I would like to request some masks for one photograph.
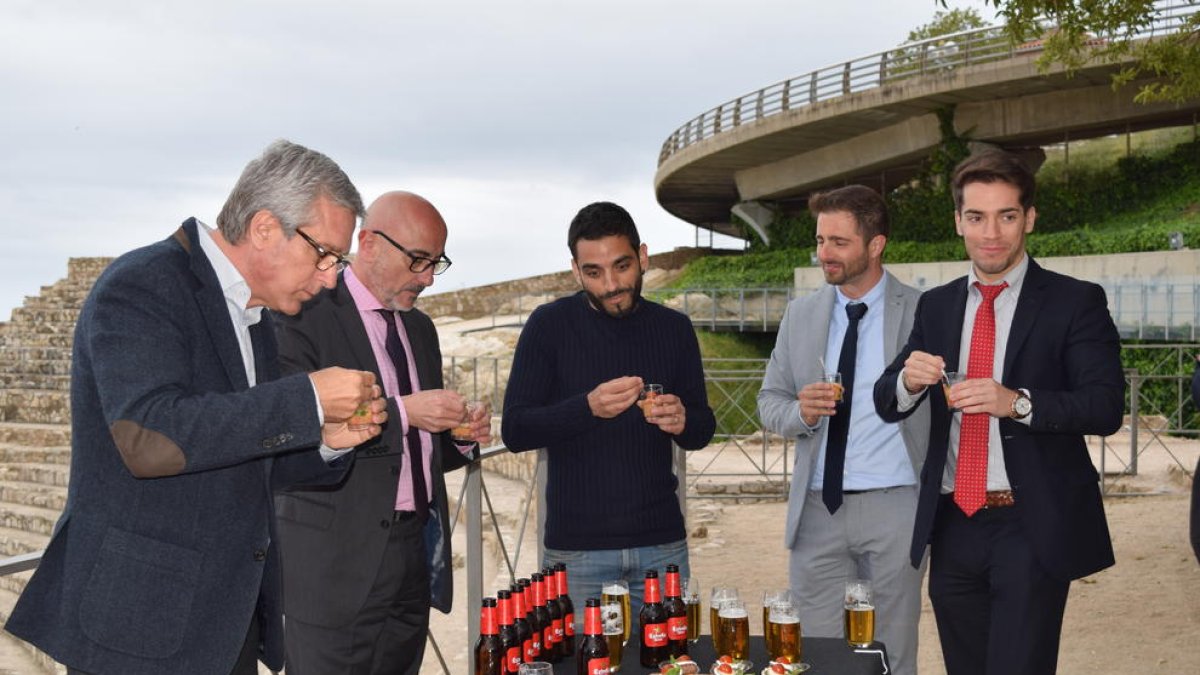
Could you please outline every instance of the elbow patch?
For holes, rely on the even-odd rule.
[[[186,458],[181,448],[173,441],[163,434],[146,428],[130,420],[118,420],[110,426],[110,432],[119,451],[123,462],[136,478],[150,478],[172,476],[181,473],[186,465]]]

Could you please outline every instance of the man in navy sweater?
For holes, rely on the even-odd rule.
[[[601,202],[584,207],[571,222],[568,237],[573,271],[583,291],[540,307],[530,317],[519,339],[506,394],[502,426],[503,441],[512,452],[546,447],[548,456],[543,566],[563,562],[570,569],[572,590],[578,597],[599,596],[603,581],[625,579],[630,583],[633,618],[639,614],[645,569],[677,563],[684,578],[689,572],[685,524],[676,495],[677,480],[673,472],[672,442],[689,451],[707,446],[713,434],[716,420],[707,400],[699,348],[690,320],[684,315],[641,298],[642,277],[648,265],[647,251],[628,212],[616,204]],[[645,412],[636,405],[645,384],[662,384],[663,392]]]

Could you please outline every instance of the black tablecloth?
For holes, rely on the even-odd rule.
[[[869,649],[856,650],[849,647],[843,638],[823,638],[803,637],[802,642],[802,662],[812,665],[805,675],[882,675],[888,671],[885,667],[886,652],[882,643],[876,642]],[[688,653],[707,674],[716,657],[711,638],[705,634],[694,644],[689,644]],[[653,671],[640,665],[638,644],[635,639],[631,639],[631,644],[627,645],[623,657],[620,675],[644,675]],[[756,675],[769,661],[763,636],[751,636],[749,660],[755,664],[751,672]],[[574,675],[576,671],[576,660],[572,657],[554,665],[554,675]]]

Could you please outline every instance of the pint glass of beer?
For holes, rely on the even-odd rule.
[[[611,596],[603,594],[600,609],[603,634],[609,650],[609,670],[613,673],[620,672],[623,654],[623,647],[627,636],[624,618],[627,605],[623,605],[619,594]],[[628,592],[626,588],[624,603],[628,603]],[[617,598],[611,600],[607,598]]]
[[[628,642],[631,632],[631,613],[630,594],[628,582],[622,579],[603,582],[601,590],[601,599],[602,607],[611,604],[618,604],[621,608],[621,617],[623,629],[623,641]]]
[[[742,661],[747,659],[749,655],[749,625],[748,612],[742,600],[731,600],[723,603],[718,613],[718,620],[721,637],[721,652],[718,656],[727,654],[737,661]]]
[[[694,576],[682,580],[682,589],[683,599],[687,613],[688,627],[688,641],[693,644],[698,642],[701,630],[701,602],[699,581]]]
[[[715,650],[718,656],[728,653],[723,647],[718,615],[720,607],[725,603],[739,598],[737,589],[732,587],[723,587],[713,586],[710,597],[710,632],[712,636]]]
[[[793,663],[799,662],[802,653],[801,638],[801,629],[798,611],[794,604],[788,601],[779,601],[772,604],[769,611],[766,634],[769,656],[774,660],[785,656]]]
[[[844,600],[844,616],[845,636],[849,645],[854,648],[868,648],[874,640],[874,633],[875,611],[873,603],[873,593],[870,581],[866,580],[852,580],[846,582]]]

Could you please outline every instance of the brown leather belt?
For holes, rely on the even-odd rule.
[[[1014,494],[1012,490],[999,490],[986,492],[984,508],[1000,508],[1013,506],[1015,502]]]

